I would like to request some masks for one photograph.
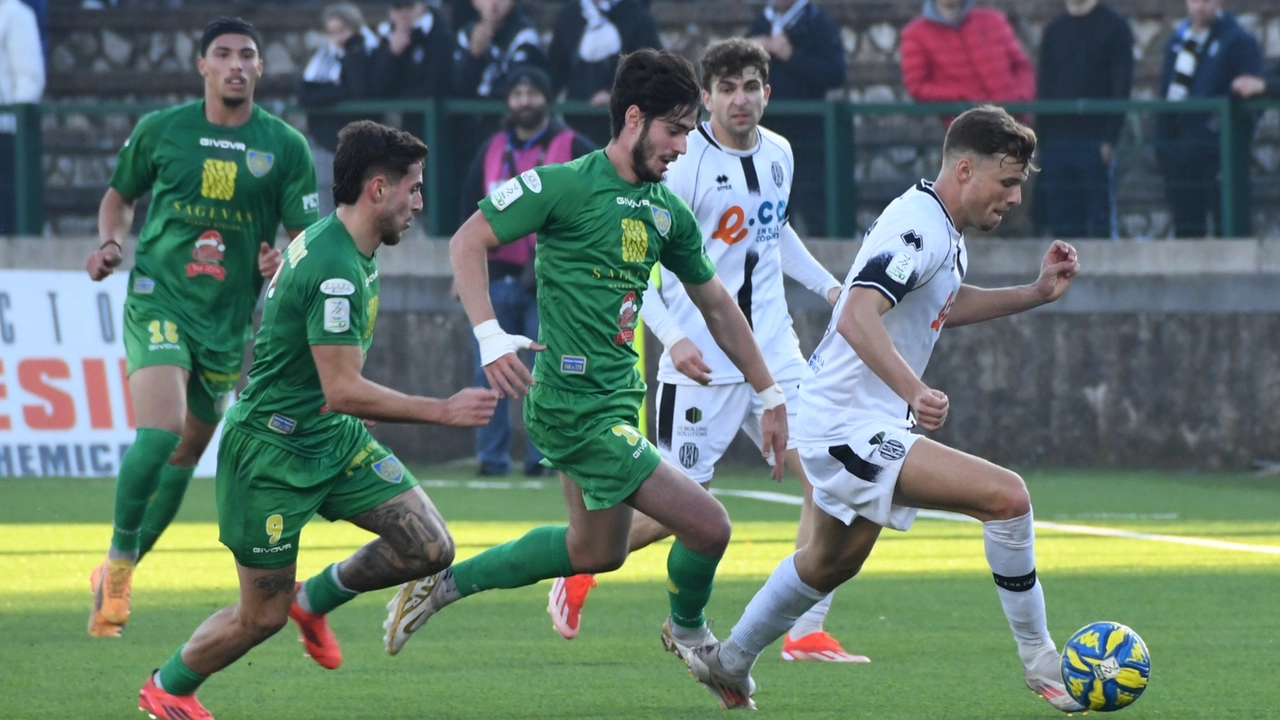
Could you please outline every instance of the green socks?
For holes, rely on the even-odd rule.
[[[338,607],[355,598],[359,593],[342,587],[337,577],[337,563],[327,567],[319,573],[304,582],[297,601],[304,611],[314,614],[328,614]]]
[[[141,528],[139,539],[139,559],[150,551],[159,537],[173,520],[179,510],[188,486],[195,472],[195,467],[180,467],[165,463],[161,470],[157,489],[146,509]]]
[[[181,658],[181,653],[185,645],[178,647],[176,652],[159,668],[159,679],[162,689],[166,692],[173,695],[189,695],[194,694],[202,682],[208,678],[194,672],[184,664]]]
[[[113,519],[112,548],[123,554],[137,553],[139,547],[140,532],[149,499],[156,490],[163,468],[179,443],[179,436],[161,429],[142,427],[137,430],[135,441],[124,454],[117,479]]]
[[[567,526],[541,526],[530,531],[520,538],[490,549],[472,558],[455,564],[452,569],[458,592],[463,597],[485,590],[523,587],[545,579],[573,575],[566,542]]]
[[[669,598],[672,619],[678,626],[696,630],[705,624],[704,610],[710,598],[715,572],[720,560],[693,552],[676,539],[669,553],[667,562]]]

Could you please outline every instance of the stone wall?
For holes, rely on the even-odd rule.
[[[1174,241],[1159,243],[1088,241],[1077,244],[1085,271],[1062,302],[1027,314],[943,332],[925,379],[951,397],[951,415],[938,440],[1013,466],[1121,467],[1175,469],[1243,469],[1260,460],[1280,460],[1280,306],[1280,240],[1209,242]],[[447,243],[415,237],[379,253],[382,286],[378,327],[365,370],[369,377],[407,392],[444,397],[472,383],[471,330],[459,304],[450,298]],[[969,283],[992,287],[1029,281],[1038,268],[1044,242],[971,241]],[[435,462],[467,458],[474,452],[472,431],[384,424],[375,433],[409,460]],[[87,237],[51,243],[37,238],[0,238],[0,267],[80,270],[97,240]],[[817,296],[791,284],[787,298],[804,353],[810,352],[826,329],[831,311]],[[855,241],[810,242],[814,255],[838,277],[844,277],[859,245]],[[758,453],[741,438],[726,457],[731,463],[759,464]],[[132,264],[132,243],[127,244],[124,268]]]
[[[117,10],[83,11],[68,3],[51,9],[49,100],[88,99],[170,103],[196,96],[202,87],[194,69],[199,30],[212,14],[214,5],[152,11],[126,4]],[[93,212],[105,186],[117,150],[137,117],[126,112],[105,117],[48,115],[45,122],[47,199],[52,233],[75,234],[93,230]],[[934,118],[858,118],[854,127],[858,155],[853,171],[858,184],[858,226],[865,228],[885,204],[916,178],[936,173],[942,128]],[[841,96],[856,103],[906,101],[896,54],[899,31],[918,12],[918,3],[881,0],[823,0],[822,5],[840,25],[850,69],[849,84]],[[268,107],[279,109],[290,99],[301,67],[324,39],[318,30],[317,7],[302,11],[278,6],[244,5],[234,9],[260,27],[265,40],[266,73],[259,96]],[[1150,117],[1131,116],[1119,153],[1118,180],[1121,234],[1125,237],[1167,237],[1171,226],[1145,138],[1150,137]],[[653,7],[665,45],[693,57],[711,40],[742,33],[762,3],[731,0],[655,1]],[[1170,0],[1115,0],[1112,4],[1131,18],[1136,40],[1135,98],[1150,98],[1154,93],[1163,41],[1180,17],[1181,3]],[[1280,112],[1268,112],[1257,132],[1253,156],[1254,232],[1265,235],[1280,236]],[[1267,58],[1280,58],[1280,6],[1266,0],[1235,0],[1230,7],[1262,43]],[[1060,12],[1060,2],[991,2],[1007,13],[1033,60],[1043,25]],[[558,2],[527,2],[540,27],[548,28]],[[1005,221],[1002,233],[1025,236],[1031,228],[1024,213],[1014,213]],[[361,3],[368,19],[382,18],[384,3]],[[454,157],[469,158],[470,148],[457,150]],[[807,154],[820,159],[822,149],[817,145]],[[300,126],[306,123],[301,116],[288,118]],[[807,140],[796,138],[799,153]]]

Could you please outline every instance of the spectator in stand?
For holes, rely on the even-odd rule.
[[[1221,97],[1231,94],[1234,81],[1243,76],[1260,76],[1263,69],[1261,51],[1255,38],[1240,26],[1233,15],[1222,10],[1221,0],[1186,0],[1188,15],[1167,41],[1159,89],[1160,96],[1175,102],[1190,98]],[[1212,214],[1214,235],[1222,234],[1222,212],[1220,187],[1219,118],[1215,113],[1165,113],[1157,115],[1155,133],[1156,152],[1172,216],[1175,236],[1181,238],[1206,237],[1209,233],[1208,215]],[[1247,127],[1236,129],[1252,135],[1252,121],[1246,121]],[[1249,187],[1237,187],[1236,192],[1248,195]],[[1247,215],[1236,220],[1247,224]]]
[[[1042,185],[1045,220],[1054,237],[1116,237],[1113,184],[1115,149],[1125,115],[1041,115],[1037,117],[1038,151],[1041,172],[1037,182]],[[1038,93],[1041,100],[1074,99],[1128,99],[1132,88],[1134,39],[1127,20],[1109,5],[1098,0],[1065,0],[1066,12],[1050,22],[1043,32],[1039,60]]]
[[[45,64],[36,14],[32,9],[18,0],[0,0],[0,105],[40,102],[45,86]],[[13,115],[8,115],[8,122],[0,122],[0,235],[13,233],[16,229],[16,139]]]
[[[36,13],[20,0],[0,0],[0,105],[40,102],[46,82],[46,69]]]
[[[746,31],[746,36],[760,43],[770,55],[769,71],[770,101],[820,100],[843,89],[846,81],[846,61],[838,27],[828,15],[810,0],[771,0]],[[768,127],[791,140],[795,164],[789,219],[803,237],[820,237],[827,234],[826,211],[825,151],[822,119],[811,115],[805,116],[787,115],[781,106],[773,106]]]
[[[452,70],[452,91],[459,97],[484,98],[497,97],[509,83],[508,73],[517,65],[530,64],[546,67],[547,61],[538,33],[529,17],[516,7],[516,0],[471,0],[479,18],[464,26],[458,32]]]
[[[309,110],[322,110],[342,101],[369,97],[370,66],[371,54],[378,44],[377,36],[365,26],[362,12],[353,4],[345,2],[327,6],[321,15],[328,41],[315,52],[304,70],[298,92],[298,104]],[[351,121],[363,119],[359,116],[329,114],[321,112],[307,112],[307,125],[315,163],[321,218],[336,209],[332,195],[333,179],[333,157],[337,144],[338,131]]]
[[[1280,98],[1280,62],[1276,62],[1265,75],[1243,75],[1235,79],[1232,84],[1232,91],[1239,96],[1247,99],[1262,95],[1271,98]]]
[[[494,135],[477,153],[463,185],[460,219],[461,224],[474,213],[478,202],[513,177],[541,165],[568,162],[594,150],[592,142],[549,114],[552,85],[548,74],[538,66],[518,66],[509,73],[510,83],[506,98],[508,111],[503,130]],[[507,332],[537,339],[539,326],[536,300],[536,281],[532,270],[537,237],[530,235],[491,251],[488,258],[489,290],[498,322]],[[509,471],[512,428],[508,398],[502,398],[488,425],[477,428],[477,452],[481,475],[506,475]],[[524,457],[524,473],[528,476],[542,476],[541,453],[528,441]],[[488,387],[477,344],[473,341],[477,386]],[[530,353],[525,362],[531,366],[532,357]]]
[[[788,100],[824,99],[828,91],[842,89],[846,81],[845,55],[838,28],[828,15],[809,0],[772,0],[747,30],[746,36],[759,42],[770,53],[770,71],[771,101]]]
[[[922,15],[904,27],[900,41],[901,63],[904,84],[911,98],[921,102],[961,101],[982,102],[1026,101],[1035,98],[1035,76],[1031,65],[1006,17],[999,10],[974,6],[974,0],[925,0]]]
[[[656,22],[646,5],[640,0],[565,0],[557,15],[549,53],[553,98],[565,90],[567,99],[588,100],[595,106],[608,105],[619,56],[643,48],[662,49]]]
[[[434,10],[423,0],[404,1],[398,0],[390,4],[389,19],[378,26],[379,44],[372,57],[371,93],[378,98],[420,98],[446,96],[449,91],[454,45],[453,34],[448,22],[440,12]],[[411,131],[421,131],[421,126],[405,128]]]

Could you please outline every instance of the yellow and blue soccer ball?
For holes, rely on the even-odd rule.
[[[1133,703],[1147,687],[1150,673],[1150,659],[1145,643],[1133,630],[1122,624],[1111,622],[1095,622],[1086,626],[1074,634],[1066,643],[1062,658],[1061,671],[1067,692],[1086,709],[1104,712],[1119,710]]]

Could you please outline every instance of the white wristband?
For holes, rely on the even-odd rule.
[[[524,336],[507,334],[500,326],[496,319],[491,319],[473,327],[473,333],[479,343],[481,366],[487,366],[503,356],[530,347],[533,341]]]
[[[663,344],[664,348],[670,349],[675,344],[687,337],[680,327],[677,323],[672,323],[659,337],[660,342]]]
[[[784,404],[786,399],[784,391],[777,383],[757,393],[757,395],[762,403],[763,409],[766,412]]]

